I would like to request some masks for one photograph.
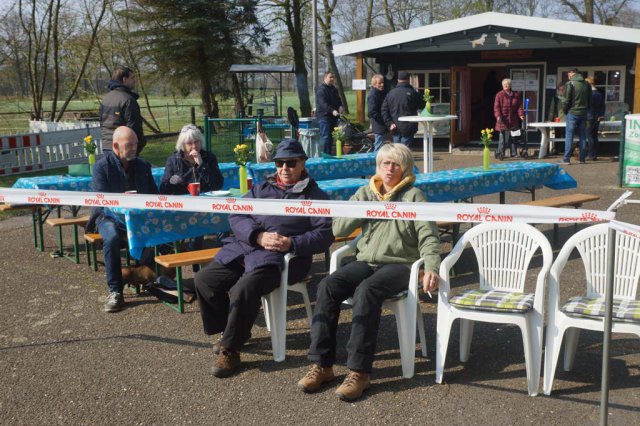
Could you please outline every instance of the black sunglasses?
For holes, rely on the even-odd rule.
[[[288,168],[292,168],[296,167],[298,160],[296,159],[283,160],[277,159],[275,162],[276,166],[279,168],[286,164]]]

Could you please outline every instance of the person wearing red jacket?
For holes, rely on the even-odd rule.
[[[521,99],[518,92],[512,91],[511,86],[511,80],[507,78],[502,80],[503,91],[497,92],[494,103],[494,115],[496,119],[495,130],[499,131],[499,144],[496,153],[496,158],[503,159],[504,155],[505,145],[509,144],[510,150],[510,157],[516,157],[516,149],[514,140],[511,136],[511,132],[520,129],[521,122],[524,120],[524,114]]]

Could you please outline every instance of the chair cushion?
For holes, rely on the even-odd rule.
[[[605,314],[605,302],[604,298],[591,298],[579,296],[570,299],[562,306],[561,311],[568,315],[595,318],[603,318]],[[618,299],[614,299],[613,304],[613,312],[612,319],[616,321],[631,322],[640,322],[640,301],[634,300]]]
[[[493,290],[480,290],[476,289],[466,291],[459,295],[452,297],[449,302],[450,304],[460,308],[504,312],[527,312],[533,308],[534,294],[530,293],[509,292]]]

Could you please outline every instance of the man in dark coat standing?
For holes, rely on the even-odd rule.
[[[234,235],[224,240],[224,245],[215,258],[195,275],[195,283],[204,331],[207,336],[223,332],[221,340],[213,348],[217,355],[212,371],[213,375],[220,378],[230,376],[240,368],[240,350],[251,334],[251,329],[257,317],[261,303],[261,298],[279,287],[284,257],[289,252],[296,256],[289,264],[289,284],[294,283],[306,277],[311,266],[313,254],[324,252],[333,243],[332,220],[328,217],[305,217],[240,214],[233,214],[228,217]],[[327,200],[327,196],[305,170],[306,155],[300,143],[292,139],[284,139],[278,144],[276,153],[273,157],[278,171],[264,182],[253,187],[243,198],[306,200]]]
[[[398,83],[396,87],[388,93],[384,100],[382,107],[382,113],[385,124],[393,134],[393,142],[403,144],[410,148],[413,143],[414,136],[418,129],[418,124],[410,122],[400,122],[398,118],[404,116],[413,116],[417,114],[419,109],[423,109],[426,103],[422,96],[409,84],[409,73],[405,71],[398,71]]]
[[[126,67],[118,67],[113,71],[112,78],[108,84],[109,92],[105,96],[100,107],[101,133],[101,143],[103,151],[112,150],[113,134],[116,129],[121,126],[126,126],[130,128],[135,132],[138,142],[138,155],[146,144],[146,139],[143,132],[143,121],[137,100],[140,96],[133,91],[136,84],[136,79],[132,70]]]
[[[591,102],[589,110],[587,112],[587,132],[588,148],[587,159],[592,160],[597,160],[598,135],[600,123],[604,118],[605,114],[605,102],[603,93],[595,87],[595,77],[588,77],[584,80],[591,86]]]
[[[325,73],[323,82],[318,88],[316,94],[316,115],[318,122],[320,133],[320,138],[324,148],[325,153],[331,155],[333,142],[332,133],[338,122],[337,118],[343,110],[341,100],[338,91],[334,85],[334,74],[330,71]]]
[[[382,115],[382,105],[385,98],[384,87],[384,77],[380,74],[375,74],[371,80],[371,88],[367,98],[368,112],[368,116],[370,120],[372,130],[375,136],[375,151],[379,150],[383,143],[387,132],[387,128]]]

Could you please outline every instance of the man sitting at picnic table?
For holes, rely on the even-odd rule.
[[[211,371],[215,377],[228,377],[240,368],[240,350],[251,335],[251,330],[259,311],[262,297],[279,287],[284,257],[287,252],[297,256],[289,264],[289,283],[294,283],[304,278],[311,267],[313,254],[323,252],[332,244],[331,217],[310,217],[234,214],[228,217],[234,235],[224,240],[224,245],[215,258],[195,275],[195,285],[205,334],[210,335],[223,332],[222,338],[213,348],[217,356]],[[306,200],[327,200],[327,196],[305,170],[306,155],[300,143],[293,139],[282,139],[273,158],[278,170],[265,181],[253,187],[243,198]]]
[[[116,193],[135,192],[145,194],[158,194],[158,189],[152,176],[150,163],[137,157],[137,137],[134,131],[124,125],[116,129],[113,135],[113,151],[105,151],[105,155],[95,165],[93,171],[92,187],[95,192],[106,193]],[[121,266],[120,250],[127,237],[126,228],[111,212],[100,207],[95,207],[86,226],[86,232],[95,232],[96,227],[103,239],[103,247],[107,284],[109,292],[104,308],[105,312],[118,312],[124,307],[123,289],[124,285]],[[150,250],[145,250],[141,263],[148,265],[154,265]]]

